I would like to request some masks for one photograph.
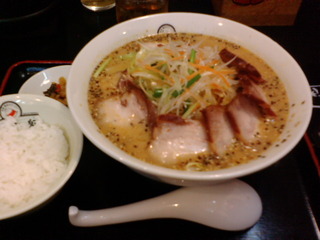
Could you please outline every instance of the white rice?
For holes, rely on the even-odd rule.
[[[17,122],[14,117],[9,117],[4,120],[0,121],[0,213],[8,211],[14,208],[21,207],[36,200],[39,196],[43,195],[50,190],[50,189],[66,170],[69,148],[67,140],[64,135],[62,129],[54,125],[48,125],[38,118],[35,125],[31,127],[27,122]]]

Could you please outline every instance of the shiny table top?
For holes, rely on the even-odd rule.
[[[68,220],[68,207],[74,204],[82,209],[97,209],[118,206],[157,196],[177,188],[172,186],[147,179],[109,158],[95,147],[86,138],[83,154],[76,172],[58,195],[51,201],[36,211],[16,218],[0,221],[0,239],[8,240],[15,239],[131,239],[268,239],[319,239],[320,209],[320,184],[315,160],[320,152],[319,125],[317,120],[320,116],[319,110],[316,109],[306,138],[301,140],[295,149],[279,162],[265,170],[241,179],[253,187],[261,197],[263,204],[263,215],[256,225],[245,231],[230,232],[218,230],[182,220],[168,219],[157,219],[107,226],[88,228],[73,227]],[[0,17],[0,80],[6,78],[6,84],[3,94],[15,93],[31,73],[30,67],[42,69],[52,66],[71,62],[83,46],[98,33],[116,24],[115,9],[99,13],[91,12],[81,6],[80,0],[61,1],[55,0],[49,8],[35,16],[17,21],[5,21]],[[320,85],[319,59],[320,51],[320,4],[318,0],[304,0],[294,26],[281,26],[253,27],[272,38],[288,51],[300,65],[312,85]],[[170,11],[181,11],[214,14],[210,0],[170,0]],[[306,140],[310,140],[313,148],[308,145]]]

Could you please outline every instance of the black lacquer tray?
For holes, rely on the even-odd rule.
[[[169,219],[157,219],[113,225],[89,228],[81,228],[72,226],[68,220],[68,209],[70,205],[75,205],[82,209],[90,210],[117,206],[142,200],[168,192],[177,188],[177,187],[147,179],[143,177],[107,156],[85,139],[83,153],[79,165],[74,174],[59,194],[47,204],[32,212],[21,216],[6,220],[0,221],[0,239],[6,240],[15,239],[61,239],[140,239],[195,239],[199,240],[212,239],[285,240],[299,239],[311,240],[320,238],[318,226],[320,222],[320,194],[319,173],[320,139],[319,135],[320,125],[316,119],[320,119],[320,109],[315,108],[312,120],[308,132],[296,147],[284,158],[272,166],[258,173],[242,178],[246,182],[256,190],[262,199],[263,207],[263,215],[256,225],[245,231],[228,232],[214,229],[183,220]],[[0,88],[0,94],[17,93],[21,85],[32,75],[47,68],[63,64],[72,64],[68,61],[58,61],[25,61],[16,63],[9,68]],[[313,85],[312,91],[317,87]],[[317,100],[315,93],[315,105]]]

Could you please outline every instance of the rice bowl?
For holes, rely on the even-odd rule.
[[[0,103],[1,117],[0,126],[2,130],[0,136],[1,141],[0,148],[2,153],[0,159],[0,193],[1,191],[0,204],[1,208],[0,215],[0,219],[4,219],[16,216],[26,212],[44,203],[58,193],[58,192],[72,175],[78,164],[82,150],[82,144],[83,140],[82,133],[76,125],[68,109],[60,103],[46,97],[27,94],[14,94],[0,97]]]

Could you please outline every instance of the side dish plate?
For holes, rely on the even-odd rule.
[[[69,65],[60,65],[62,66],[57,66],[46,69],[37,73],[31,77],[23,84],[19,90],[19,93],[25,93],[30,94],[43,95],[43,92],[47,90],[50,87],[51,83],[55,82],[58,83],[60,77],[63,77],[67,79],[71,66]]]

